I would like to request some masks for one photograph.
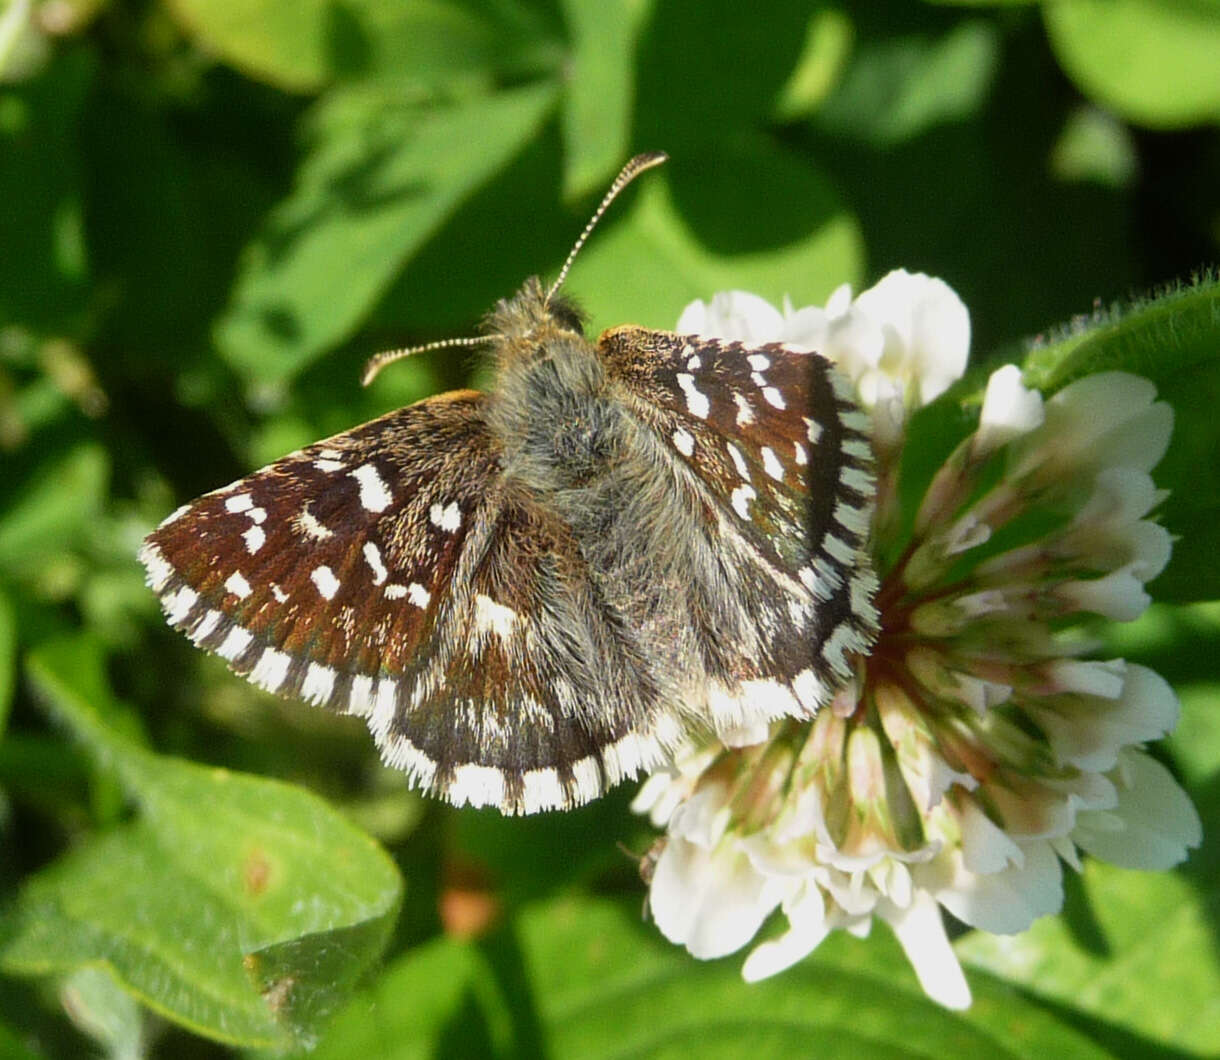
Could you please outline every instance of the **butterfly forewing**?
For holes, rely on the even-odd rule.
[[[305,449],[175,512],[147,541],[142,556],[171,623],[262,688],[365,717],[386,761],[405,770],[417,784],[457,803],[491,804],[516,813],[576,805],[661,759],[682,737],[642,663],[631,632],[600,606],[583,557],[564,526],[499,478],[499,454],[483,420],[483,396],[461,392],[422,402]]]
[[[774,344],[757,346],[627,327],[605,333],[599,345],[611,374],[635,398],[637,411],[671,459],[686,472],[706,507],[708,532],[752,627],[761,632],[735,668],[742,677],[786,683],[806,710],[821,704],[850,674],[848,654],[866,648],[875,632],[876,613],[871,601],[875,580],[862,550],[870,516],[872,481],[866,419],[849,398],[847,388],[824,357]]]

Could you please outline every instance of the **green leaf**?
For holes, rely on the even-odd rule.
[[[1211,1057],[1220,1053],[1220,963],[1214,943],[1214,927],[1220,904],[1213,877],[1204,888],[1182,874],[1133,873],[1094,861],[1087,866],[1083,878],[1085,901],[1070,902],[1068,916],[1042,918],[1029,931],[1012,937],[974,933],[958,943],[958,951],[971,966],[986,969],[1072,1011],[1103,1020],[1145,1039],[1144,1056],[1172,1051]]]
[[[14,480],[8,476],[16,473],[15,460],[6,469],[5,481],[0,481],[0,565],[16,573],[30,573],[36,565],[47,557],[63,551],[93,523],[104,504],[109,478],[109,458],[102,446],[94,443],[83,443],[63,453],[49,455]]]
[[[251,1046],[310,1041],[323,1017],[340,1002],[383,949],[401,901],[402,882],[397,870],[376,844],[317,797],[289,785],[163,757],[144,750],[109,723],[123,708],[109,699],[99,642],[83,634],[45,643],[32,653],[28,666],[32,684],[75,735],[116,775],[141,809],[140,819],[85,843],[26,883],[7,921],[0,966],[17,975],[64,972],[86,963],[104,962],[127,988],[163,1015],[211,1038]]]
[[[625,0],[562,0],[571,43],[562,119],[565,149],[564,196],[572,200],[602,190],[625,161],[629,151],[633,98],[633,53],[636,37],[637,5]]]
[[[1097,324],[1089,322],[1029,355],[1025,368],[1027,382],[1051,393],[1080,376],[1111,370],[1129,371],[1150,379],[1157,385],[1159,396],[1174,408],[1175,424],[1170,450],[1153,474],[1158,484],[1172,491],[1162,510],[1163,522],[1179,536],[1169,568],[1151,585],[1157,598],[1182,601],[1220,598],[1220,567],[1213,560],[1220,551],[1220,464],[1214,457],[1220,450],[1220,418],[1214,413],[1220,402],[1220,281],[1209,279],[1158,298],[1142,302]]]
[[[675,157],[663,168],[644,177],[628,212],[599,231],[578,257],[567,285],[601,328],[627,323],[671,329],[686,303],[728,289],[750,290],[779,305],[788,294],[798,306],[823,301],[842,282],[857,282],[863,269],[861,238],[855,222],[828,181],[813,167],[760,138],[736,150],[725,149],[714,161],[693,151]]]
[[[548,42],[529,9],[513,3],[472,2],[454,3],[437,0],[347,0],[342,5],[325,0],[170,0],[169,6],[187,32],[207,50],[250,76],[289,90],[311,91],[339,78],[380,76],[393,81],[434,86],[451,85],[530,67],[558,50]]]
[[[740,977],[740,955],[715,963],[698,963],[660,938],[654,927],[641,922],[637,903],[565,898],[525,911],[513,928],[476,948],[447,939],[420,948],[391,966],[374,989],[336,1019],[315,1056],[377,1056],[399,1060],[436,1055],[436,1042],[454,1043],[453,1055],[544,1055],[584,1060],[626,1056],[783,1058],[808,1055],[813,1042],[819,1058],[987,1056],[996,1058],[1103,1057],[1105,1053],[1051,1014],[983,976],[975,979],[976,1003],[968,1013],[951,1013],[926,1000],[892,938],[830,939],[816,957],[767,982],[747,985]],[[511,1045],[505,1045],[504,1010],[512,1013]],[[415,1000],[412,1008],[393,1001],[404,996]],[[496,971],[496,983],[489,982],[488,965]]]
[[[538,84],[445,107],[424,109],[400,105],[379,92],[359,90],[332,93],[313,116],[313,147],[291,196],[272,213],[259,237],[245,255],[229,307],[217,325],[216,340],[226,359],[250,380],[282,380],[295,374],[322,352],[349,335],[405,263],[478,186],[492,177],[535,132],[550,111],[557,91],[551,84]]]
[[[1220,120],[1220,3],[1215,0],[1073,0],[1069,3],[1047,3],[1042,9],[1051,45],[1065,70],[1088,96],[1135,122],[1162,129]]]
[[[814,120],[818,127],[834,135],[866,141],[883,148],[920,136],[935,126],[965,120],[978,113],[987,101],[1000,62],[1000,35],[995,23],[974,18],[957,24],[938,38],[912,35],[863,42],[839,84],[819,108]]]

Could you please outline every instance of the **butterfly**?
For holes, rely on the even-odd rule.
[[[382,354],[370,361],[366,381],[390,360],[437,345],[489,344],[497,373],[494,390],[443,393],[312,445],[177,510],[146,539],[140,556],[170,624],[263,689],[365,719],[385,762],[404,771],[414,785],[456,805],[493,806],[508,814],[574,807],[665,761],[695,739],[746,732],[783,716],[810,717],[852,673],[852,656],[867,649],[876,631],[875,580],[864,551],[873,489],[867,419],[827,359],[778,344],[752,346],[631,326],[615,327],[591,344],[575,306],[558,292],[574,257],[620,188],[667,156],[637,155],[619,174],[549,289],[535,277],[490,312],[485,336]]]

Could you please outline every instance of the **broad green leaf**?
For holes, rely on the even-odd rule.
[[[395,103],[380,92],[359,90],[331,94],[313,117],[313,147],[292,194],[270,216],[261,234],[245,254],[229,307],[217,325],[216,340],[224,356],[248,379],[268,381],[287,379],[351,332],[412,255],[474,189],[492,177],[535,132],[552,108],[556,89],[544,83],[427,110]]]
[[[602,190],[627,158],[630,143],[633,96],[633,63],[638,5],[628,0],[564,0],[562,6],[571,41],[562,117],[565,150],[564,195],[571,200]]]
[[[1167,456],[1153,473],[1157,483],[1173,492],[1162,510],[1164,521],[1178,536],[1171,565],[1152,585],[1157,598],[1183,601],[1220,598],[1220,566],[1213,561],[1220,549],[1220,463],[1214,457],[1220,450],[1220,418],[1214,413],[1220,400],[1220,281],[1209,279],[1164,296],[1145,301],[1094,326],[1080,326],[1062,338],[1032,352],[1026,363],[1026,381],[1049,392],[1059,389],[1075,378],[1101,371],[1124,370],[1149,378],[1157,385],[1159,395],[1175,409],[1174,436]]]
[[[567,285],[600,328],[631,322],[651,327],[672,328],[686,303],[727,289],[743,289],[762,295],[778,305],[789,295],[797,306],[821,302],[842,282],[858,282],[863,266],[859,230],[833,188],[817,169],[761,139],[739,152],[726,152],[715,162],[692,153],[674,157],[667,165],[640,178],[637,196],[623,215],[599,230],[577,259]]]
[[[815,125],[828,132],[851,139],[863,139],[879,146],[893,145],[917,137],[937,125],[966,120],[979,112],[986,102],[1000,61],[1000,36],[996,24],[976,18],[958,23],[937,39],[915,34],[863,42],[847,67],[844,76],[814,116]]]
[[[1215,0],[1076,0],[1044,4],[1043,11],[1050,42],[1064,68],[1088,96],[1135,122],[1159,128],[1174,128],[1197,123],[1220,121],[1220,3]]]
[[[974,933],[958,943],[958,951],[971,966],[985,969],[1067,1009],[1110,1023],[1146,1040],[1146,1056],[1164,1052],[1212,1057],[1220,1054],[1220,961],[1213,936],[1220,902],[1213,876],[1192,882],[1184,873],[1166,874],[1131,872],[1093,861],[1086,867],[1083,882],[1090,922],[1086,931],[1065,916],[1042,918],[1029,931],[1012,937]]]
[[[140,808],[140,819],[89,841],[25,883],[11,916],[0,956],[0,967],[22,975],[69,971],[82,964],[104,962],[127,988],[161,1014],[210,1037],[246,1045],[280,1045],[311,1038],[323,1017],[340,1002],[383,949],[401,900],[402,878],[379,847],[316,796],[288,785],[159,756],[144,750],[108,722],[122,710],[107,697],[102,650],[92,637],[74,636],[42,644],[27,664],[34,687],[75,735],[117,776]]]
[[[0,565],[15,573],[34,573],[35,563],[66,548],[70,542],[78,540],[102,508],[107,490],[110,463],[108,455],[100,444],[84,443],[63,453],[51,455],[37,463],[16,481],[7,476],[14,473],[16,461],[6,465],[6,481],[0,481]]]
[[[370,994],[357,1000],[333,1023],[316,1056],[376,1056],[397,1060],[435,1055],[436,1042],[455,1043],[454,1055],[542,1055],[584,1060],[617,1057],[788,1057],[809,1055],[812,1047],[819,1058],[988,1056],[993,1058],[1104,1057],[1081,1033],[986,977],[977,977],[975,1006],[967,1013],[950,1013],[924,998],[892,938],[829,939],[814,958],[767,982],[747,985],[740,977],[740,956],[713,963],[697,963],[640,920],[638,903],[565,898],[528,909],[512,928],[477,947],[444,939],[408,954],[390,967]],[[504,1008],[512,1013],[511,1046],[505,1046]],[[413,997],[415,1008],[391,1003],[400,997]],[[488,964],[497,972],[496,984],[488,983]]]
[[[557,58],[558,49],[547,40],[529,9],[514,3],[471,2],[458,3],[441,0],[349,0],[341,5],[327,0],[169,0],[170,9],[201,46],[247,74],[289,90],[311,91],[339,78],[380,76],[400,84],[455,85],[475,77],[484,82],[496,74],[534,66],[547,57]]]

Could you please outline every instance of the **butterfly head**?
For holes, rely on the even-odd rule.
[[[503,370],[547,356],[547,351],[558,345],[585,344],[583,315],[571,300],[546,288],[538,277],[530,277],[514,297],[500,300],[488,315],[483,329],[499,367]]]

